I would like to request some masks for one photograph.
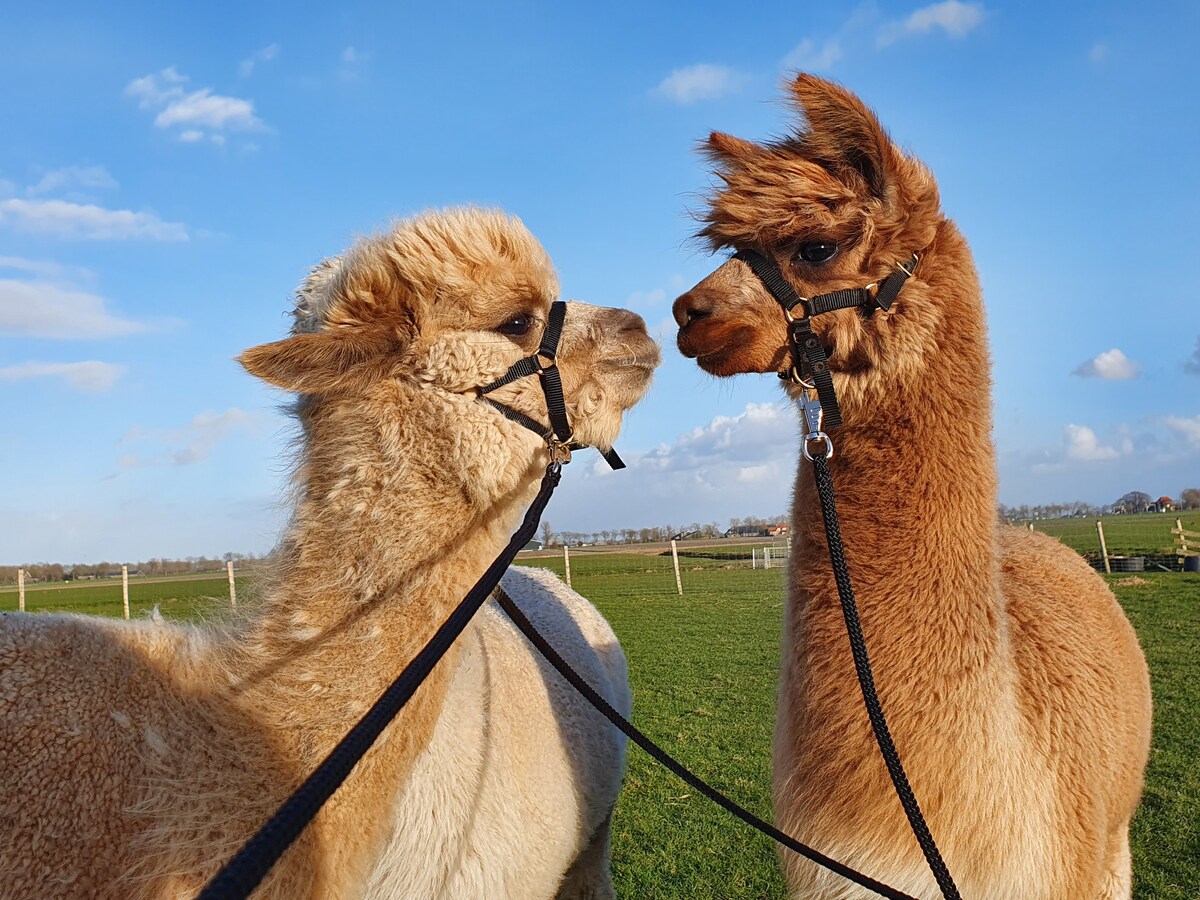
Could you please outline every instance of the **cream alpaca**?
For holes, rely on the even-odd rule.
[[[539,438],[475,399],[473,390],[534,349],[557,286],[549,259],[519,222],[498,213],[464,210],[421,216],[354,247],[330,279],[319,309],[301,310],[300,333],[242,354],[248,371],[301,395],[296,411],[303,428],[293,518],[278,551],[279,569],[259,608],[238,622],[209,628],[169,627],[66,616],[4,616],[0,637],[0,897],[190,897],[319,761],[419,648],[500,549],[535,490],[547,456]],[[458,661],[476,651],[453,649],[263,884],[258,897],[360,897],[392,831],[398,795],[436,733],[446,694],[460,691]],[[606,447],[617,434],[623,410],[641,398],[659,356],[640,319],[629,313],[570,303],[558,360],[578,440]],[[495,396],[535,418],[545,418],[540,390],[526,378]],[[585,854],[589,833],[562,838]]]
[[[750,248],[776,260],[801,297],[877,282],[917,251],[920,265],[889,311],[842,310],[813,318],[813,328],[827,346],[846,425],[834,433],[833,473],[847,554],[884,709],[911,782],[961,893],[972,900],[1089,900],[1130,896],[1129,822],[1139,799],[1151,728],[1147,668],[1132,629],[1105,584],[1076,555],[1051,539],[998,525],[985,324],[978,281],[965,240],[940,211],[937,186],[927,168],[895,147],[869,111],[849,92],[810,76],[799,76],[792,90],[808,129],[766,146],[714,133],[707,144],[725,187],[714,196],[703,233],[715,247]],[[775,804],[780,828],[913,896],[939,895],[901,811],[868,725],[844,630],[810,466],[801,458],[795,486],[791,564],[775,747]],[[713,375],[784,371],[790,363],[785,315],[744,262],[732,259],[675,302],[680,349]],[[795,896],[833,898],[868,896],[861,889],[788,853],[783,862]]]

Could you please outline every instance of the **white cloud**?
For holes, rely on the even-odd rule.
[[[162,450],[147,455],[131,452],[122,454],[116,462],[120,468],[136,468],[158,464],[189,465],[204,461],[224,438],[234,431],[251,432],[257,429],[258,421],[254,416],[238,408],[231,408],[222,412],[206,411],[197,415],[186,425],[176,429],[154,430],[135,425],[120,439],[119,444],[148,441],[165,445]]]
[[[125,89],[126,95],[137,99],[142,109],[159,110],[155,119],[155,126],[163,129],[180,129],[177,133],[178,139],[185,142],[199,141],[196,131],[208,136],[210,132],[263,130],[267,127],[255,114],[253,101],[214,93],[208,87],[187,93],[183,85],[189,79],[170,67],[159,72],[132,81]],[[214,143],[224,143],[219,134],[211,134]]]
[[[104,298],[69,285],[40,280],[0,279],[0,334],[63,339],[100,339],[147,331],[149,326],[108,312]]]
[[[280,47],[277,43],[273,43],[258,50],[247,59],[242,61],[239,66],[239,75],[246,77],[250,76],[259,62],[266,62],[273,61],[278,55]]]
[[[842,57],[841,42],[836,38],[829,38],[819,48],[814,40],[808,39],[803,40],[784,57],[781,64],[785,69],[799,69],[805,71],[825,71],[831,68],[835,62]]]
[[[985,18],[982,4],[964,3],[959,0],[945,0],[942,2],[923,7],[913,12],[904,21],[888,23],[880,29],[877,39],[878,46],[886,46],[907,37],[928,33],[940,29],[952,38],[962,38],[979,24]]]
[[[202,126],[217,130],[254,130],[261,127],[262,123],[254,114],[253,101],[213,94],[210,89],[205,88],[172,101],[156,116],[155,125],[161,128],[169,128],[173,126]]]
[[[1105,43],[1097,42],[1090,48],[1088,56],[1090,61],[1094,64],[1099,65],[1107,62],[1109,55],[1109,48]]]
[[[60,377],[73,387],[92,392],[107,391],[125,371],[127,367],[98,361],[84,361],[71,363],[53,363],[29,362],[0,368],[0,381],[16,381],[44,377]]]
[[[1185,372],[1196,375],[1200,375],[1200,337],[1197,337],[1196,347],[1189,359],[1185,362],[1184,367]]]
[[[1069,424],[1064,429],[1064,441],[1068,459],[1084,462],[1116,459],[1122,453],[1113,447],[1101,445],[1093,430],[1089,427]]]
[[[26,188],[26,196],[35,197],[45,193],[79,190],[108,190],[117,188],[118,184],[111,174],[101,165],[71,166],[46,172],[37,183]]]
[[[203,140],[205,135],[202,131],[191,129],[183,131],[178,135],[178,139],[182,142],[186,143],[197,142]]]
[[[158,240],[183,241],[188,240],[187,228],[182,224],[165,222],[153,213],[109,209],[91,204],[83,204],[55,199],[43,199],[31,200],[12,198],[0,201],[0,225],[11,227],[24,232],[67,238],[77,238],[93,240],[143,238]]]
[[[1107,380],[1127,380],[1135,378],[1139,373],[1141,367],[1137,363],[1128,359],[1120,349],[1115,348],[1102,352],[1092,359],[1080,364],[1072,373],[1082,377],[1092,377]]]
[[[674,70],[653,89],[653,94],[682,105],[689,105],[701,100],[715,99],[736,91],[744,81],[744,77],[725,65],[698,64],[688,67]]]
[[[352,46],[348,46],[341,52],[341,62],[348,64],[352,64],[358,61],[360,57],[359,52]]]
[[[677,524],[695,521],[722,521],[747,515],[774,516],[788,511],[799,449],[797,416],[790,402],[750,404],[737,416],[721,416],[648,452],[632,452],[618,441],[618,448],[628,464],[627,470],[614,474],[598,456],[589,468],[582,454],[577,464],[564,470],[568,481],[548,514],[556,530],[592,529],[661,523],[668,518]]]

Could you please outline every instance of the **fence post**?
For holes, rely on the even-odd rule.
[[[25,612],[25,598],[24,575],[24,569],[18,569],[19,606],[19,612]]]
[[[128,582],[128,573],[126,564],[122,564],[121,570],[122,574],[123,600],[123,607],[124,617],[127,621],[130,617]]]
[[[569,552],[568,545],[564,544],[563,549],[565,572],[565,582],[570,589],[572,586]]]
[[[683,594],[682,586],[681,582],[676,540],[672,538],[671,545],[675,578],[677,586],[677,591],[679,595]]]
[[[232,608],[236,609],[236,590],[234,576],[233,565],[232,561],[227,561],[227,569],[229,590],[229,594]]]
[[[756,548],[752,548],[752,569],[756,569],[757,565]]]
[[[1187,540],[1182,526],[1181,519],[1177,517],[1175,520],[1175,527],[1179,536],[1180,548],[1181,552],[1186,556],[1188,549]]]
[[[771,569],[771,547],[764,547],[764,552],[763,556],[764,564],[764,569]]]
[[[1102,521],[1096,520],[1096,527],[1099,539],[1104,565],[1105,574],[1111,574],[1111,568],[1104,535]]]

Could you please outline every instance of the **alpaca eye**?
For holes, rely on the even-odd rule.
[[[533,318],[530,314],[521,313],[511,317],[495,329],[500,333],[509,336],[522,336],[528,333],[533,325]]]
[[[836,242],[825,240],[815,240],[803,243],[796,253],[794,259],[800,261],[811,264],[819,264],[827,262],[835,256],[838,250]]]

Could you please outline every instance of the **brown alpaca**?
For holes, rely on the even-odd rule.
[[[354,247],[286,340],[248,350],[240,359],[251,373],[302,395],[296,409],[303,431],[295,478],[296,505],[265,600],[246,620],[206,628],[118,622],[77,616],[4,616],[0,627],[0,897],[191,897],[325,755],[410,660],[505,544],[548,462],[543,440],[475,398],[475,390],[536,349],[557,285],[549,258],[519,222],[500,213],[464,210],[421,216]],[[479,651],[455,646],[255,894],[276,899],[361,897],[392,827],[399,791],[429,741],[452,683],[458,657]],[[623,411],[643,395],[659,353],[634,314],[571,303],[557,357],[577,440],[607,447],[617,435]],[[525,379],[491,395],[542,422],[546,406],[535,379]]]
[[[1150,695],[1146,664],[1131,627],[1105,584],[1078,556],[1050,538],[997,524],[994,452],[990,436],[989,363],[980,288],[967,243],[942,212],[931,172],[893,145],[873,115],[852,93],[802,74],[791,88],[808,128],[764,146],[714,132],[706,147],[725,186],[713,196],[702,234],[714,248],[752,249],[775,260],[802,298],[877,282],[918,252],[920,264],[889,311],[840,310],[812,318],[813,328],[827,348],[846,425],[833,433],[832,469],[847,556],[883,706],[911,783],[962,896],[971,900],[1128,898],[1131,888],[1128,826],[1140,795],[1150,733]],[[795,484],[791,564],[775,747],[775,806],[779,827],[821,850],[913,896],[939,895],[902,811],[870,730],[846,637],[810,465],[801,457]],[[746,263],[734,258],[675,301],[679,349],[713,375],[786,371],[790,365],[786,316]],[[790,853],[783,863],[795,896],[830,898],[874,896]]]

